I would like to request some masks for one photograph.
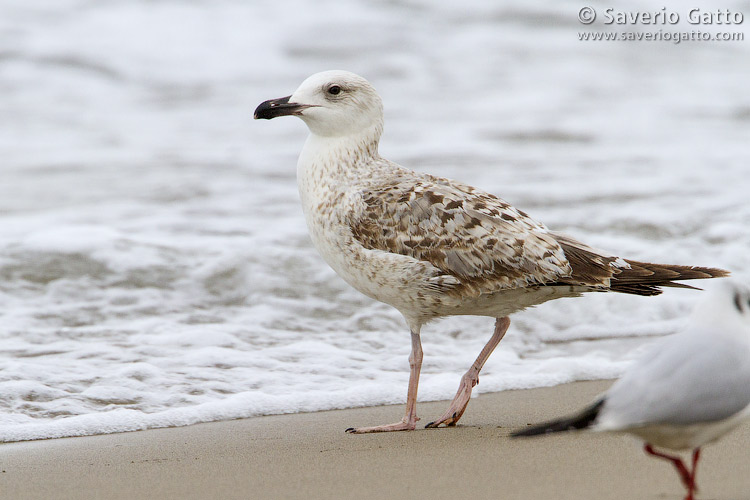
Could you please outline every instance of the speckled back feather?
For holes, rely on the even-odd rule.
[[[361,211],[350,222],[351,232],[365,248],[406,255],[429,263],[461,281],[461,289],[478,293],[489,293],[504,289],[555,282],[571,273],[571,268],[560,245],[543,225],[499,198],[466,185],[446,179],[404,170],[397,167],[401,172],[381,181],[375,180],[359,193],[362,202]]]

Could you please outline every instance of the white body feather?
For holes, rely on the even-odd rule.
[[[686,329],[658,342],[620,379],[603,396],[605,402],[591,429],[603,431],[623,431],[639,436],[648,443],[672,449],[694,449],[717,439],[750,416],[750,291],[727,280],[717,286],[695,310]]]

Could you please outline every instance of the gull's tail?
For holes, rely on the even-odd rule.
[[[630,269],[623,269],[611,279],[610,290],[617,292],[641,295],[657,295],[661,293],[659,286],[698,289],[695,287],[674,281],[724,277],[729,276],[729,272],[724,269],[690,266],[646,263],[624,259],[630,265]]]
[[[574,416],[551,421],[533,426],[523,430],[511,434],[511,437],[524,437],[580,429],[584,429],[590,427],[597,418],[606,399],[602,398],[582,411]]]
[[[600,290],[607,289],[616,292],[648,296],[662,294],[661,286],[687,288],[697,288],[674,281],[726,277],[731,273],[723,269],[691,266],[646,263],[627,259],[620,259],[607,253],[588,246],[564,234],[552,233],[564,252],[571,266],[572,272],[570,276],[560,280],[560,283],[595,287]]]

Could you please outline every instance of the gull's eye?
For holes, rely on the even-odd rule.
[[[341,91],[341,87],[337,85],[332,85],[327,90],[329,94],[334,95],[338,95]]]

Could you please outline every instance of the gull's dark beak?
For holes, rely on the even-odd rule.
[[[267,100],[260,104],[256,109],[254,113],[254,119],[270,119],[281,116],[292,115],[299,115],[301,111],[311,106],[307,105],[288,102],[291,96],[287,96],[282,98]]]

